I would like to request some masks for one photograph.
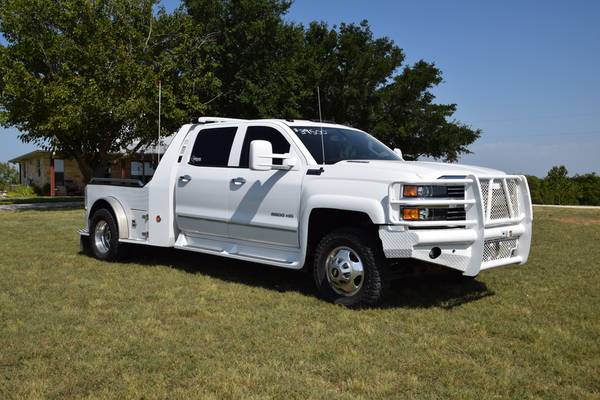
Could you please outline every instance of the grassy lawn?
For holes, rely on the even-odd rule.
[[[483,272],[474,283],[456,284],[439,274],[412,278],[396,283],[393,295],[382,308],[354,311],[317,300],[310,278],[300,273],[183,252],[137,249],[128,263],[103,263],[80,254],[76,230],[82,224],[83,210],[0,212],[0,398],[7,398],[245,398],[344,398],[534,398],[579,399],[600,398],[600,212],[591,210],[536,209],[533,252],[527,265]]]
[[[53,197],[47,196],[35,196],[31,197],[14,197],[0,198],[0,205],[19,204],[45,203],[60,202],[70,202],[83,201],[83,197],[79,196],[57,196]]]

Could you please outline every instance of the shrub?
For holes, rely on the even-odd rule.
[[[30,186],[20,185],[15,185],[9,193],[10,196],[15,197],[32,197],[36,195],[35,189]]]

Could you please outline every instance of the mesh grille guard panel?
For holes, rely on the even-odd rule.
[[[502,259],[510,258],[514,256],[518,245],[518,239],[496,239],[494,240],[486,240],[484,244],[483,255],[482,261],[487,262]]]
[[[497,178],[493,179],[482,179],[480,182],[482,197],[486,221],[492,222],[510,219],[518,217],[520,214],[519,202],[518,179],[508,178]]]

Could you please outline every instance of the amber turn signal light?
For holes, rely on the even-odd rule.
[[[417,197],[418,195],[418,191],[417,186],[409,185],[403,187],[403,197]]]
[[[403,208],[402,211],[402,216],[403,220],[419,220],[420,218],[420,212],[418,208]]]

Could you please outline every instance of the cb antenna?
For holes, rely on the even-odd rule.
[[[324,146],[323,129],[323,125],[321,108],[320,89],[318,85],[317,87],[318,107],[319,112],[320,130],[321,141],[322,153],[322,165],[325,165],[325,151]]]

